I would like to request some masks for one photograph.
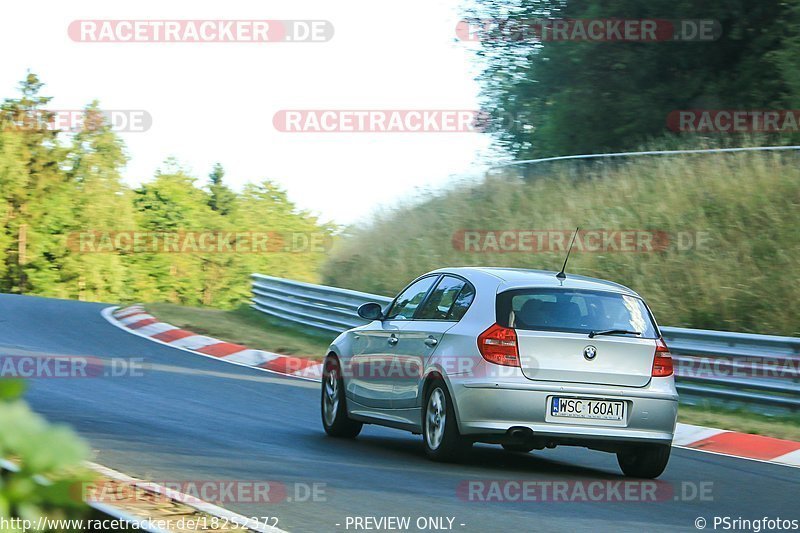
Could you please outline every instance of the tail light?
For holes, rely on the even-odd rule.
[[[674,371],[673,362],[669,349],[663,339],[659,337],[656,341],[656,348],[652,371],[652,377],[666,377],[672,375]]]
[[[514,329],[503,327],[495,323],[478,336],[478,348],[483,358],[487,361],[499,365],[520,367],[520,363],[518,350],[516,333]]]

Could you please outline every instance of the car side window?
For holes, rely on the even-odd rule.
[[[422,307],[415,317],[416,319],[431,320],[445,320],[450,319],[450,312],[457,298],[465,284],[465,281],[451,276],[443,276]]]
[[[466,282],[455,300],[450,312],[450,319],[458,321],[462,318],[474,299],[475,295],[475,288],[471,283]]]
[[[387,319],[411,319],[416,311],[418,307],[433,284],[438,278],[438,276],[430,276],[418,280],[404,290],[395,300],[387,314]]]

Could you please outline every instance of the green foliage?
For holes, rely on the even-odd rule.
[[[230,214],[233,209],[236,199],[235,193],[223,183],[224,174],[224,169],[220,163],[216,163],[209,177],[210,181],[209,188],[209,195],[208,204],[210,208],[224,216]]]
[[[666,122],[669,112],[685,109],[791,109],[800,99],[800,9],[796,3],[779,0],[609,0],[601,2],[585,0],[476,0],[475,17],[512,20],[524,28],[525,20],[547,18],[586,19],[596,18],[713,19],[721,23],[722,34],[716,41],[678,42],[535,42],[530,38],[490,38],[482,41],[479,53],[486,68],[480,78],[484,89],[485,107],[496,118],[502,143],[519,159],[629,149],[647,140],[667,134]]]
[[[152,180],[133,190],[123,184],[121,172],[128,159],[123,143],[107,123],[97,102],[93,102],[84,110],[84,129],[70,134],[56,132],[47,124],[52,114],[45,109],[51,98],[39,95],[43,85],[36,75],[30,73],[21,84],[19,98],[5,100],[0,109],[0,291],[90,300],[146,300],[233,308],[249,296],[249,274],[259,272],[314,281],[326,250],[292,246],[244,252],[201,249],[172,252],[145,252],[112,245],[98,254],[79,247],[79,236],[93,231],[108,236],[120,231],[127,235],[161,232],[180,234],[218,232],[270,235],[270,239],[291,241],[294,235],[329,242],[335,227],[319,224],[314,216],[298,210],[281,189],[269,181],[248,185],[240,194],[225,185],[222,165],[215,164],[206,186],[184,171],[176,161],[170,159]]]
[[[83,484],[92,481],[93,475],[80,463],[89,456],[89,448],[69,428],[50,425],[17,397],[21,389],[18,382],[0,380],[0,459],[13,458],[18,468],[14,471],[0,471],[0,517],[10,518],[15,517],[35,522],[42,517],[57,519],[73,519],[87,517],[90,511],[81,498]],[[12,528],[3,531],[17,531]]]
[[[60,202],[66,193],[65,183],[59,165],[67,151],[56,142],[56,132],[46,128],[50,114],[44,107],[51,98],[37,95],[42,84],[34,74],[29,74],[20,85],[21,98],[14,100],[6,100],[0,108],[0,151],[3,161],[0,165],[0,187],[6,208],[3,219],[4,240],[8,246],[5,255],[5,278],[0,286],[4,290],[29,291],[40,283],[52,283],[56,274],[49,267],[49,259],[63,255],[58,248],[57,236],[68,221],[69,206]]]
[[[491,253],[466,252],[453,245],[453,236],[460,230],[484,230],[569,229],[647,230],[668,232],[672,244],[664,251],[641,253],[572,251],[569,272],[618,281],[645,296],[662,325],[793,335],[800,335],[796,318],[800,313],[800,288],[797,277],[800,254],[796,232],[800,219],[800,169],[795,155],[772,152],[639,158],[619,163],[577,167],[572,162],[553,165],[535,179],[523,179],[509,174],[493,177],[481,183],[461,184],[445,193],[380,216],[369,227],[350,229],[323,269],[324,283],[391,296],[416,275],[447,265],[488,265],[559,270],[564,253]],[[679,248],[676,241],[681,232],[685,235],[703,233],[705,245]]]

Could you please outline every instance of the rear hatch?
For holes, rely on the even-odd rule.
[[[647,385],[651,379],[652,367],[655,350],[655,340],[618,337],[600,336],[590,339],[584,334],[528,331],[517,329],[518,345],[522,370],[525,376],[532,380],[642,387]],[[593,346],[595,355],[590,359],[583,352]]]
[[[560,288],[528,288],[510,290],[497,295],[497,318],[500,325],[515,328],[522,372],[529,380],[635,387],[644,387],[650,382],[658,332],[649,311],[642,300],[635,296],[616,292]]]

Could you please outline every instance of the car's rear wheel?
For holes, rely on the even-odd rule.
[[[619,465],[625,475],[632,477],[653,479],[661,475],[664,471],[669,460],[671,447],[667,445],[643,445],[617,452],[617,457]]]
[[[503,449],[509,452],[513,452],[526,453],[531,452],[535,447],[535,446],[519,443],[509,443],[505,444],[502,444]]]
[[[437,379],[428,386],[423,409],[423,441],[426,454],[431,459],[444,462],[461,460],[471,446],[471,442],[460,435],[454,409],[453,403],[446,386],[442,380]]]
[[[339,361],[335,356],[329,356],[325,361],[323,368],[321,403],[321,411],[323,426],[327,434],[335,437],[348,438],[354,438],[360,433],[363,424],[348,417],[347,413],[343,379],[341,375]]]

